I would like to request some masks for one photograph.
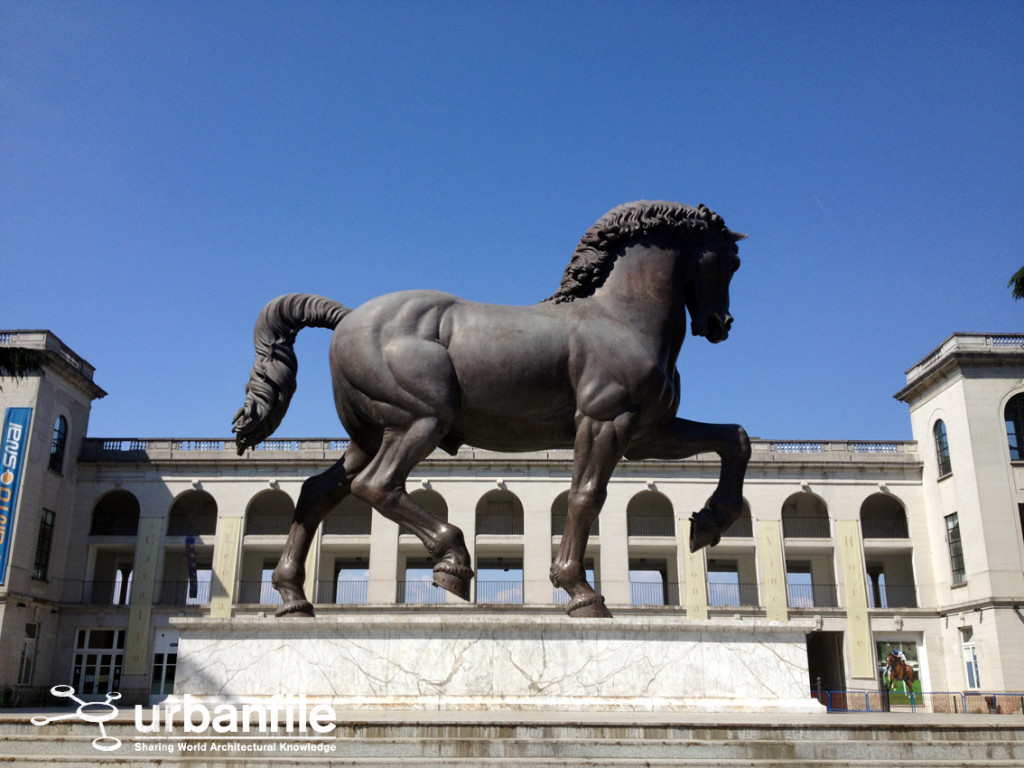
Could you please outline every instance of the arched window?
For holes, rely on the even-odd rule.
[[[67,420],[62,416],[58,416],[54,424],[49,462],[49,469],[58,473],[62,472],[65,451],[67,431]]]
[[[523,535],[524,529],[524,510],[521,501],[512,493],[506,490],[494,490],[485,494],[479,501],[476,508],[476,535]]]
[[[137,534],[140,514],[140,505],[136,497],[128,491],[122,490],[114,490],[98,500],[94,507],[90,531],[90,535],[109,536],[133,536]]]
[[[793,494],[783,503],[781,514],[783,533],[784,538],[831,538],[829,511],[824,501],[812,492],[804,490]]]
[[[951,465],[947,434],[943,420],[938,420],[935,425],[933,431],[938,464],[939,476],[943,477],[951,473]]]
[[[627,536],[657,536],[670,537],[675,536],[675,522],[672,504],[667,497],[657,491],[641,491],[631,498],[627,506]]]
[[[169,511],[167,536],[210,535],[215,534],[218,513],[216,501],[209,493],[199,490],[187,490],[174,500]]]
[[[1004,414],[1011,461],[1024,461],[1024,393],[1020,393],[1011,398],[1005,409]]]

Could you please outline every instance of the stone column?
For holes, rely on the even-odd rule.
[[[858,520],[836,520],[836,531],[840,557],[842,585],[847,613],[847,644],[850,656],[849,666],[852,676],[857,679],[858,686],[865,686],[867,681],[875,681],[875,670],[871,631],[869,622],[863,550]]]
[[[757,525],[757,549],[763,587],[761,599],[766,609],[766,617],[771,620],[784,622],[788,620],[788,599],[785,562],[782,540],[781,519],[759,519]]]
[[[689,549],[690,521],[688,517],[676,516],[676,529],[681,540],[677,542],[678,557],[680,561],[680,572],[683,576],[682,593],[682,603],[686,609],[687,619],[708,619],[706,547],[692,554]]]
[[[635,489],[622,484],[610,483],[608,487],[608,496],[600,516],[600,558],[599,562],[600,576],[600,591],[605,597],[607,606],[632,604],[629,580],[629,558],[626,507]]]
[[[535,483],[523,483],[510,490],[518,496],[524,507],[523,568],[524,603],[536,605],[550,605],[552,601],[552,587],[549,577],[551,559],[551,505],[554,498],[551,494],[551,487]]]
[[[396,602],[397,582],[399,528],[398,524],[386,518],[374,509],[372,515],[368,572],[367,602],[371,604],[392,604]]]
[[[141,676],[148,680],[149,668],[148,655],[152,607],[161,553],[161,548],[166,521],[166,517],[140,517],[133,568],[128,629],[126,635],[123,677]],[[125,689],[138,687],[136,681],[126,681]]]
[[[244,518],[235,516],[229,517],[218,516],[212,564],[210,616],[216,618],[231,618],[238,575],[238,567],[241,554],[243,522]]]

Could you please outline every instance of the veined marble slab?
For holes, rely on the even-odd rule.
[[[795,713],[824,712],[824,708],[810,697],[805,636],[812,626],[755,619],[691,621],[678,617],[629,616],[611,619],[573,619],[556,615],[359,614],[308,618],[172,618],[180,634],[174,698],[190,693],[195,701],[211,704],[290,694],[305,694],[307,701],[329,703],[337,710],[390,707],[438,710],[518,710],[775,711]]]

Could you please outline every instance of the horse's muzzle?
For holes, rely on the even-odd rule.
[[[728,314],[722,315],[715,313],[711,313],[706,318],[702,328],[695,322],[692,329],[694,335],[703,335],[710,343],[718,343],[727,339],[733,322],[732,316]]]

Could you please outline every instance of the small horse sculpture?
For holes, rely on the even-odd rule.
[[[886,659],[886,676],[888,677],[887,690],[894,690],[896,682],[902,682],[904,687],[904,692],[912,691],[916,676],[914,671],[909,665],[893,652],[891,652]]]
[[[453,454],[464,444],[502,452],[573,448],[573,470],[564,535],[550,571],[550,581],[570,594],[567,613],[575,617],[610,617],[603,599],[586,580],[584,554],[590,530],[605,501],[607,482],[620,459],[678,459],[715,450],[722,458],[720,480],[706,507],[691,517],[690,551],[715,543],[741,513],[743,480],[750,453],[749,439],[741,426],[698,423],[675,417],[681,394],[676,364],[690,315],[692,332],[715,344],[726,339],[730,330],[729,283],[739,264],[737,242],[747,236],[727,229],[722,218],[704,206],[694,208],[676,203],[640,201],[617,207],[601,218],[581,239],[556,293],[538,305],[525,307],[476,304],[445,293],[423,290],[388,293],[353,310],[323,297],[294,293],[272,300],[262,310],[254,331],[256,359],[234,427],[239,455],[270,436],[282,420],[296,386],[295,336],[304,326],[334,329],[329,354],[336,408],[351,441],[341,460],[303,483],[286,545],[271,580],[284,601],[276,615],[314,615],[303,589],[304,563],[315,532],[327,513],[351,493],[418,536],[435,560],[433,583],[466,600],[474,572],[461,530],[426,511],[406,493],[405,482],[412,469],[438,447]]]

